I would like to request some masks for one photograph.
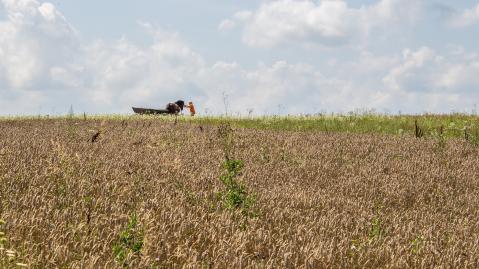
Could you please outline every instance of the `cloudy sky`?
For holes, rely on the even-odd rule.
[[[80,1],[0,0],[0,115],[51,114],[66,113],[71,105],[77,113],[130,113],[131,106],[163,107],[168,101],[179,99],[193,100],[201,113],[225,113],[225,103],[229,113],[247,114],[251,110],[256,114],[343,112],[370,109],[386,113],[459,112],[472,112],[479,102],[479,2],[475,0],[207,0],[84,0]]]

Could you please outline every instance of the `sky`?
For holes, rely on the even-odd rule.
[[[163,108],[168,102],[180,99],[194,102],[200,114],[262,115],[287,114],[343,113],[371,111],[394,114],[475,112],[479,99],[479,2],[470,0],[291,0],[152,0],[130,1],[124,0],[80,1],[0,0],[0,115],[25,115],[66,114],[72,106],[75,113],[101,114],[106,113],[132,114],[131,107]]]

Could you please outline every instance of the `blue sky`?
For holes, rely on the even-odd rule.
[[[179,99],[193,100],[201,113],[224,113],[224,95],[231,113],[247,114],[250,109],[256,114],[342,112],[370,109],[387,113],[458,112],[471,112],[479,101],[479,1],[411,0],[305,0],[223,1],[152,0],[132,1],[94,0],[72,1],[0,0],[0,115],[65,113],[72,104],[76,112],[99,113],[129,113],[131,106],[163,107],[168,101]]]

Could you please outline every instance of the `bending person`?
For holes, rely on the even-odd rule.
[[[184,106],[189,109],[190,113],[190,116],[194,116],[196,114],[196,110],[192,101],[190,101],[187,106]]]

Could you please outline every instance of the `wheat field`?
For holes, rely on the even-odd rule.
[[[238,209],[225,207],[220,194],[225,187],[220,178],[224,171],[225,145],[218,126],[133,118],[124,120],[34,119],[4,120],[0,122],[0,267],[5,268],[440,268],[478,268],[479,261],[479,147],[460,139],[443,140],[379,134],[360,134],[243,129],[231,129],[231,157],[245,164],[237,177],[254,201],[252,215],[244,215]]]

